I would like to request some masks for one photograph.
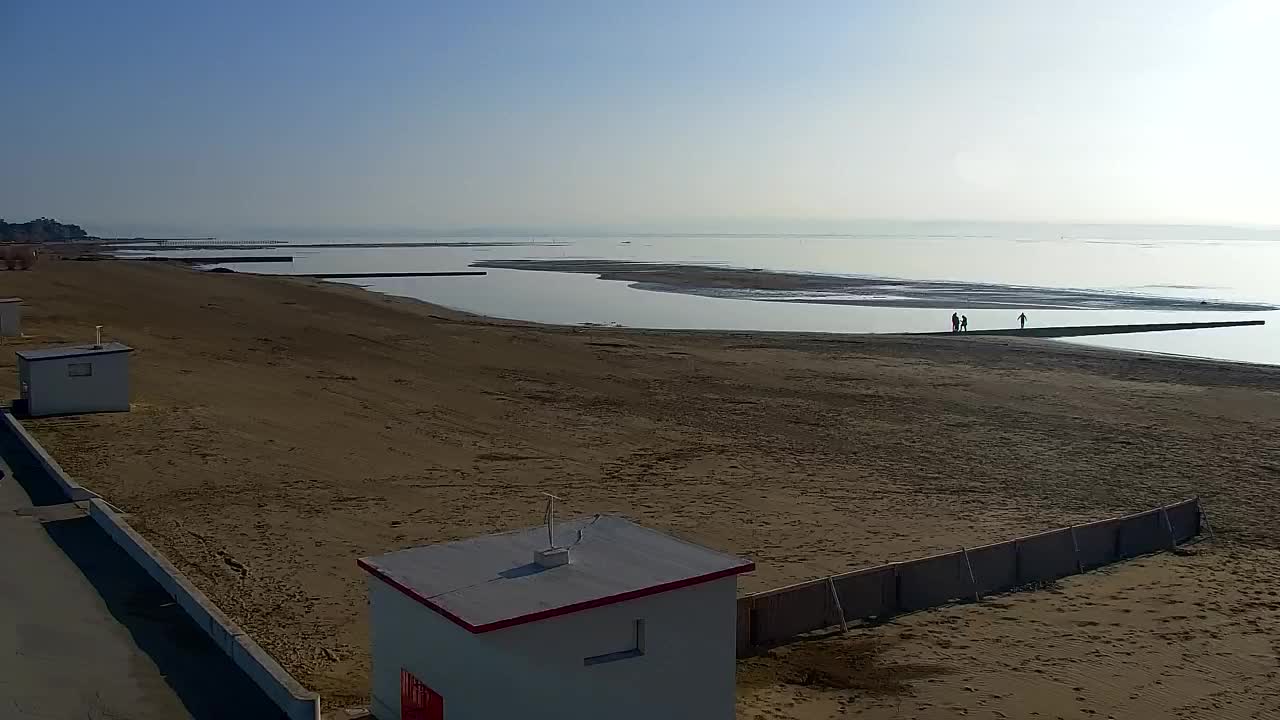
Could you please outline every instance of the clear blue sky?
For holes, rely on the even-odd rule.
[[[1280,224],[1280,95],[1274,90],[1280,58],[1280,2],[958,0],[859,2],[245,2],[0,0],[0,216],[14,220],[43,214],[88,224],[159,224],[196,230],[240,226],[650,225],[790,219],[895,218]]]

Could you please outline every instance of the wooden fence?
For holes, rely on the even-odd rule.
[[[896,615],[959,601],[978,601],[985,595],[1084,572],[1128,558],[1173,548],[1200,534],[1202,511],[1198,497],[1178,503],[1131,515],[1054,530],[999,543],[859,570],[740,597],[737,604],[737,656],[749,656],[805,633],[844,625],[852,621],[880,621]]]

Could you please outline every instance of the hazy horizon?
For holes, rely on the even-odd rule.
[[[0,4],[0,38],[10,59],[0,71],[6,97],[20,100],[1,114],[0,217],[21,221],[45,215],[107,233],[103,228],[165,228],[184,235],[252,228],[368,229],[663,228],[679,232],[787,225],[789,230],[854,223],[906,222],[1188,225],[1252,229],[1280,226],[1280,97],[1268,91],[1280,59],[1280,4],[1259,0],[1058,4],[1015,0],[775,4],[731,3],[625,5],[497,3],[475,8],[404,3],[349,7],[237,2],[192,8],[153,0],[123,6],[19,0]]]
[[[1100,230],[1109,235],[1114,233],[1143,235],[1143,229],[1167,234],[1183,231],[1208,231],[1217,233],[1213,237],[1235,237],[1259,234],[1280,241],[1280,225],[1157,223],[1127,223],[961,220],[950,219],[928,220],[873,218],[826,219],[813,218],[749,219],[697,219],[676,222],[518,225],[443,225],[437,226],[387,225],[236,225],[78,222],[68,218],[52,219],[81,225],[92,235],[108,237],[200,237],[281,239],[381,237],[527,237],[550,236],[576,237],[637,236],[797,236],[834,237],[873,234],[910,234],[911,230],[981,231],[1002,230],[1008,232],[1022,230],[1027,232]]]

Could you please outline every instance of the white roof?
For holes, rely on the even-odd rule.
[[[678,539],[618,517],[600,515],[579,518],[555,523],[556,546],[570,548],[571,564],[546,569],[534,562],[534,553],[549,546],[546,526],[399,551],[359,560],[359,566],[405,594],[476,634],[673,590],[753,570],[753,562]]]
[[[130,352],[132,348],[117,342],[109,342],[100,346],[90,345],[66,346],[17,351],[16,356],[28,361],[35,361],[62,358]]]

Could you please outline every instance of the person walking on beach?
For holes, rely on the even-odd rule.
[[[960,319],[958,313],[953,313],[951,320],[952,320],[952,332],[958,332],[960,328]]]
[[[961,322],[960,326],[962,332],[967,332],[968,323],[967,316],[961,316]]]
[[[1027,319],[1027,317],[1025,313],[1019,315],[1018,319],[1020,323],[1020,328],[1025,330],[1025,326]]]

